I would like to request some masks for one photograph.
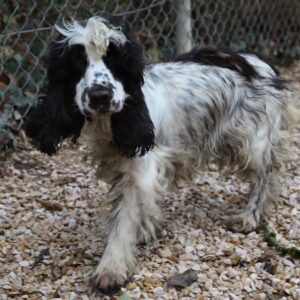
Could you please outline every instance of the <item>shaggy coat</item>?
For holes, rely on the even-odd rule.
[[[60,40],[52,45],[49,64],[47,93],[28,119],[26,132],[33,144],[43,152],[51,155],[57,151],[62,140],[68,137],[79,137],[82,128],[89,141],[92,156],[97,166],[99,176],[111,185],[109,196],[114,203],[112,215],[113,223],[102,258],[91,280],[93,288],[108,293],[118,286],[123,285],[135,266],[136,246],[138,242],[155,236],[155,225],[160,216],[159,201],[166,188],[171,188],[178,179],[189,180],[211,162],[224,166],[251,181],[247,207],[241,212],[228,218],[229,222],[239,226],[241,230],[250,231],[256,229],[270,204],[277,196],[277,175],[280,165],[280,131],[286,106],[285,85],[274,68],[254,54],[245,52],[237,52],[227,49],[196,49],[167,62],[144,66],[141,46],[128,31],[103,18],[93,17],[85,23],[74,22],[57,28],[61,35]]]

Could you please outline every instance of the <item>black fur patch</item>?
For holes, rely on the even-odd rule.
[[[265,58],[261,55],[256,52],[252,52],[244,50],[239,51],[240,54],[256,55],[259,59],[265,63],[273,70],[276,75],[277,76],[272,79],[272,86],[277,89],[280,90],[286,90],[288,89],[288,85],[286,81],[280,78],[280,74],[278,70]]]
[[[249,81],[259,77],[259,75],[253,66],[242,56],[237,52],[230,49],[225,48],[215,49],[203,48],[205,49],[194,49],[187,53],[180,55],[172,61],[179,62],[191,62],[200,63],[200,64],[225,68],[235,71]]]
[[[279,71],[272,65],[271,64],[268,60],[258,53],[254,51],[243,50],[239,50],[238,53],[243,54],[254,55],[271,67],[272,69],[275,73],[275,74],[279,76]]]
[[[69,47],[64,43],[54,43],[51,48],[50,53],[47,73],[48,79],[48,85],[46,89],[46,95],[42,97],[40,103],[33,110],[27,119],[25,131],[31,142],[42,152],[52,155],[57,151],[62,140],[68,137],[78,137],[84,122],[84,117],[80,112],[74,100],[76,89],[76,85],[84,74],[87,64],[84,48],[80,45],[76,45]]]
[[[144,66],[142,49],[140,44],[125,30],[127,41],[124,46],[117,46],[110,42],[106,56],[103,58],[104,62],[110,70],[115,78],[122,82],[124,89],[129,96],[126,100],[125,105],[122,111],[114,114],[111,118],[111,125],[114,142],[122,155],[129,157],[133,157],[137,155],[143,156],[154,147],[154,126],[148,111],[141,88],[144,82],[143,75]]]
[[[134,93],[133,97],[126,98],[126,105],[121,112],[112,115],[111,120],[111,125],[114,141],[120,153],[128,157],[134,157],[139,154],[141,156],[145,155],[149,150],[153,149],[155,136],[154,133],[154,127],[149,115],[149,113],[142,94],[138,95]]]
[[[288,90],[288,85],[286,81],[281,79],[280,77],[276,77],[278,78],[273,78],[272,81],[272,86],[277,89],[280,90]]]

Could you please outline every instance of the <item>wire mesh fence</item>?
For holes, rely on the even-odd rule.
[[[49,43],[55,39],[56,33],[53,24],[61,24],[63,19],[84,19],[92,15],[112,15],[129,24],[143,45],[145,52],[145,59],[150,62],[162,60],[195,46],[229,46],[236,49],[245,48],[259,52],[264,56],[277,62],[283,62],[300,56],[300,0],[294,0],[165,0],[68,0],[48,0],[40,1],[14,0],[10,1],[0,0],[0,146],[7,142],[11,141],[22,125],[23,121],[31,106],[37,102],[37,96],[46,79],[46,60]]]

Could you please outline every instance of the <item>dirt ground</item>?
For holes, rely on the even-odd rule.
[[[92,299],[87,281],[100,258],[108,229],[106,218],[109,208],[104,199],[109,186],[96,178],[95,170],[84,158],[85,150],[83,145],[76,146],[65,143],[59,154],[52,157],[48,157],[32,149],[28,144],[19,142],[16,151],[5,159],[0,160],[0,300],[13,299]],[[138,263],[131,280],[120,292],[115,294],[111,299],[165,299],[175,300],[202,299],[300,299],[300,262],[287,256],[282,256],[264,242],[262,230],[248,234],[234,233],[225,228],[221,219],[228,206],[239,208],[244,205],[243,199],[247,191],[247,185],[239,183],[233,175],[223,179],[216,171],[212,170],[196,178],[193,186],[181,186],[179,193],[165,195],[162,204],[165,220],[158,239],[151,244],[139,247]],[[290,131],[291,137],[290,156],[285,162],[285,170],[281,178],[282,191],[277,210],[273,212],[270,222],[271,228],[276,232],[278,240],[284,245],[300,247],[300,125],[294,124]],[[196,271],[198,278],[193,284],[181,289],[177,289],[167,286],[166,281],[169,276],[183,272],[190,269]],[[289,80],[294,90],[292,95],[294,106],[300,108],[300,63],[292,68],[283,71],[285,78]],[[100,294],[93,299],[110,299]]]

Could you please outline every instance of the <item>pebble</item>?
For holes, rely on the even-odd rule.
[[[283,258],[282,261],[284,265],[289,267],[294,268],[295,266],[296,265],[289,260],[285,258]]]
[[[174,275],[172,276],[167,279],[167,282],[169,286],[181,287],[182,288],[190,285],[198,279],[197,272],[192,270],[188,270],[184,272],[185,273]]]
[[[29,261],[20,261],[19,263],[21,267],[22,267],[26,268],[30,266],[30,265]]]
[[[198,244],[196,247],[196,249],[200,251],[205,250],[206,246],[205,248],[205,245],[201,244]]]
[[[77,298],[77,294],[73,292],[71,292],[69,296],[69,300],[76,300]]]
[[[133,290],[133,289],[137,288],[137,284],[134,282],[130,282],[132,283],[128,284],[126,288],[129,290]]]
[[[187,246],[185,249],[186,253],[193,253],[195,250],[196,249],[192,246]]]
[[[184,261],[190,261],[197,260],[198,258],[198,256],[194,255],[191,253],[185,253],[179,256],[179,260]]]
[[[226,273],[229,278],[233,279],[237,277],[239,273],[234,269],[231,267],[228,268]]]
[[[77,223],[76,219],[72,219],[72,217],[69,221],[69,227],[71,228],[75,228],[77,224]]]
[[[169,247],[164,247],[163,249],[159,249],[158,251],[160,256],[163,258],[167,258],[173,255],[172,254],[172,253]]]
[[[253,300],[266,300],[267,299],[267,295],[264,293],[258,293],[260,294],[256,294],[253,296]]]
[[[223,263],[227,265],[232,265],[232,262],[230,258],[227,258],[223,260]]]
[[[178,238],[178,242],[179,241],[181,245],[185,245],[185,238],[183,236],[179,236]]]

